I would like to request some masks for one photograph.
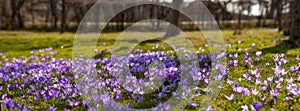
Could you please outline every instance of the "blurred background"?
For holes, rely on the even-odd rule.
[[[74,32],[82,19],[91,6],[97,2],[97,0],[0,0],[0,29],[5,30],[25,30],[48,31],[59,31],[61,32],[70,31]],[[201,2],[209,9],[215,18],[221,29],[235,29],[234,34],[242,34],[238,29],[263,27],[268,28],[275,28],[279,31],[283,31],[285,35],[289,35],[290,29],[292,23],[291,20],[294,8],[294,0],[183,0],[178,0],[182,2],[182,11],[186,13],[193,13],[193,10],[201,10],[198,4]],[[170,19],[171,10],[163,6],[171,6],[172,4],[172,0],[145,0],[145,2],[155,2],[163,5],[159,6],[150,5],[146,7],[142,6],[138,6],[132,10],[125,11],[114,17],[105,29],[105,31],[121,31],[135,22],[137,22],[139,16],[146,16],[150,18]],[[113,2],[102,2],[106,11],[100,12],[99,16],[104,18],[115,9],[116,6],[123,7],[130,4],[119,0],[112,0]],[[193,31],[198,29],[194,24],[185,17],[180,17],[180,29],[185,30]],[[200,14],[193,14],[199,16],[194,16],[193,19],[199,24],[204,27],[211,24],[213,21],[205,21],[205,17]],[[153,28],[159,29],[161,24],[159,23],[153,23]],[[143,15],[136,16],[135,14],[142,10]]]

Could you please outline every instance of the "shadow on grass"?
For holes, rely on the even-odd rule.
[[[293,50],[299,48],[299,46],[295,46],[286,41],[285,41],[281,42],[282,43],[276,45],[272,47],[262,49],[262,52],[266,54],[270,53],[271,54],[276,54],[285,53],[290,50]]]
[[[142,46],[143,46],[149,43],[152,44],[156,43],[160,43],[163,41],[156,39],[149,39],[151,40],[146,40],[141,42],[137,45]],[[110,53],[106,50],[108,49],[105,49],[99,53],[94,57],[96,58],[100,58],[109,57]],[[137,39],[133,39],[131,40],[121,40],[121,42],[134,43],[138,43],[138,40]],[[123,50],[128,50],[128,47],[120,47],[114,50],[115,51],[117,52]],[[112,44],[116,41],[114,40],[109,40],[104,42],[108,42]]]

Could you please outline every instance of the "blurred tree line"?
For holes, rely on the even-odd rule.
[[[168,21],[178,26],[183,30],[197,30],[195,22],[193,22],[182,14],[176,12],[169,8],[165,7],[166,6],[176,5],[176,1],[181,7],[183,12],[195,15],[192,19],[197,20],[196,24],[200,24],[202,30],[203,29],[213,23],[213,20],[207,20],[204,14],[193,14],[195,10],[202,10],[206,7],[201,7],[200,2],[204,4],[208,8],[215,18],[221,28],[228,28],[235,29],[235,34],[241,34],[241,29],[245,28],[262,27],[267,27],[278,28],[279,32],[283,30],[288,35],[292,26],[294,20],[291,18],[299,17],[293,13],[297,12],[296,7],[298,0],[196,0],[192,2],[185,2],[182,0],[173,0],[171,3],[164,0],[145,0],[145,2],[155,2],[162,5],[150,5],[136,6],[123,11],[110,20],[110,23],[105,28],[106,31],[122,31],[132,24],[139,21],[142,18],[156,19]],[[16,30],[23,29],[44,30],[48,31],[55,30],[59,30],[62,32],[75,30],[84,16],[91,6],[97,2],[97,0],[0,0],[0,28],[3,30]],[[99,12],[99,18],[108,19],[106,15],[110,14],[117,7],[123,7],[129,4],[118,0],[112,0],[109,2],[101,2],[105,11]],[[158,21],[152,24],[153,28],[159,30],[162,26],[160,22]],[[259,15],[253,15],[252,10],[255,5],[259,7]]]

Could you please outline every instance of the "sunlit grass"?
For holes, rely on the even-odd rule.
[[[256,67],[261,64],[263,67],[260,71],[262,78],[266,78],[269,75],[273,75],[273,69],[275,65],[266,66],[265,63],[272,63],[274,54],[279,54],[284,53],[286,57],[290,62],[281,68],[288,69],[292,65],[299,63],[295,59],[296,55],[300,55],[300,47],[289,47],[289,45],[282,42],[283,40],[287,40],[288,38],[275,30],[271,29],[244,29],[242,35],[233,35],[233,30],[223,30],[222,32],[225,43],[231,44],[231,48],[226,48],[226,52],[237,53],[239,54],[239,61],[243,61],[243,56],[246,51],[251,52],[252,55],[257,51],[262,51],[262,56],[260,56],[260,62],[253,65]],[[24,56],[30,56],[30,50],[36,50],[43,49],[48,47],[52,47],[54,51],[56,51],[59,53],[54,57],[59,58],[72,58],[73,40],[74,42],[75,33],[67,33],[61,34],[57,32],[40,32],[14,31],[0,31],[0,52],[4,53],[9,59],[14,58],[18,58]],[[236,96],[233,101],[229,101],[222,96],[226,94],[232,93],[229,85],[224,84],[225,89],[224,87],[221,91],[220,95],[217,99],[213,106],[217,110],[221,110],[217,108],[223,108],[222,110],[241,110],[240,106],[247,104],[249,105],[258,100],[253,96],[247,97],[240,95]],[[101,38],[98,42],[97,47],[96,46],[98,52],[105,49],[109,50],[114,48],[115,42],[121,33],[113,32],[115,33],[102,33]],[[187,39],[191,40],[197,51],[199,47],[209,49],[205,46],[206,42],[205,38],[201,32],[186,32]],[[299,100],[293,101],[295,102],[284,103],[280,100],[284,99],[279,94],[277,102],[276,100],[274,105],[265,105],[263,110],[267,110],[273,108],[280,110],[286,110],[286,108],[292,106],[293,108],[297,108],[299,104]],[[241,77],[243,73],[248,71],[251,69],[244,64],[237,67],[230,67],[229,78],[235,80]],[[149,50],[158,43],[162,42],[152,42],[150,43],[140,44],[134,48],[144,49],[144,50]],[[201,97],[197,97],[199,98],[194,98],[194,102],[201,103]],[[159,48],[159,50],[169,50],[169,47],[165,46],[168,44],[162,44],[168,49]],[[253,49],[251,48],[254,43],[256,45]],[[202,53],[207,53],[210,51],[206,50]],[[188,110],[197,110],[192,108],[188,108]],[[242,84],[247,85],[247,82]]]

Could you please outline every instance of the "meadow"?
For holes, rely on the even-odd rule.
[[[1,54],[0,63],[0,93],[2,106],[2,110],[17,109],[25,110],[29,109],[34,110],[85,110],[92,105],[85,101],[75,84],[75,81],[72,73],[74,61],[71,60],[75,33],[40,32],[20,31],[0,31],[0,50]],[[244,29],[242,35],[233,35],[233,30],[222,30],[223,36],[226,46],[226,70],[224,74],[219,74],[225,77],[224,83],[222,86],[221,91],[213,105],[204,110],[268,110],[272,109],[277,110],[300,110],[300,99],[298,95],[300,94],[300,78],[299,74],[300,60],[300,47],[293,47],[283,42],[287,37],[273,29]],[[153,61],[162,58],[163,63],[168,64],[172,64],[165,67],[173,71],[168,72],[170,78],[176,78],[164,83],[164,87],[160,87],[159,91],[166,90],[165,93],[156,92],[151,95],[142,96],[129,93],[118,87],[119,83],[115,79],[110,76],[110,72],[114,72],[110,58],[109,49],[114,48],[114,43],[120,33],[116,32],[112,33],[103,33],[101,37],[104,37],[98,43],[95,52],[97,61],[95,69],[100,70],[97,74],[97,79],[104,80],[99,82],[107,85],[102,86],[111,98],[105,99],[114,99],[127,107],[141,109],[156,106],[159,102],[163,102],[172,95],[170,92],[177,88],[172,84],[177,82],[179,71],[175,68],[180,66],[175,55],[162,53],[172,49],[166,44],[159,42],[142,43],[134,49],[142,49],[137,54],[135,51],[132,59],[131,71],[135,74],[136,78],[152,78],[146,74],[149,62],[140,62],[148,60]],[[203,95],[210,92],[205,87],[213,77],[209,77],[211,68],[209,50],[201,32],[186,32],[187,37],[193,42],[195,48],[198,52],[198,58],[203,58],[198,60],[201,66],[194,78],[198,82],[193,99],[184,110],[199,110]],[[108,110],[116,107],[112,105],[104,107]],[[150,52],[146,50],[152,50],[155,54],[148,57]],[[165,110],[169,110],[167,106],[164,106]],[[156,96],[160,99],[153,100]]]

